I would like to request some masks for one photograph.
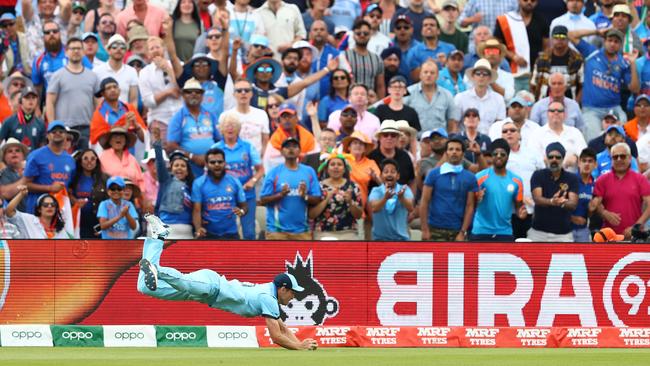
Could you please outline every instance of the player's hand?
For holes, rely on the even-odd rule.
[[[125,217],[128,213],[129,209],[129,206],[127,205],[123,206],[122,207],[120,210],[120,215],[121,217]]]
[[[18,192],[17,193],[21,195],[26,196],[28,193],[28,189],[26,185],[19,185],[16,187]]]
[[[55,182],[51,185],[51,189],[50,192],[53,193],[57,193],[62,190],[65,189],[65,185],[63,183],[59,182]]]
[[[338,68],[339,64],[339,62],[338,57],[332,57],[327,63],[327,68],[332,72]]]
[[[522,205],[517,211],[517,215],[519,219],[523,220],[527,218],[528,214],[527,210],[525,205]]]
[[[309,338],[308,339],[304,339],[301,343],[301,345],[302,349],[309,350],[315,350],[318,348],[318,344],[316,340]]]
[[[235,215],[239,217],[241,217],[245,215],[245,211],[239,207],[234,207],[232,210]]]
[[[286,183],[285,182],[282,186],[281,195],[284,197],[288,195],[290,191],[290,188],[288,184]]]
[[[476,194],[476,202],[479,203],[482,201],[485,195],[485,193],[486,189],[484,188],[482,189],[480,189]]]
[[[300,197],[304,197],[306,194],[307,190],[307,186],[305,181],[301,181],[298,188]]]
[[[201,227],[197,230],[196,229],[195,238],[202,238],[206,236],[207,234],[207,232],[205,228]]]

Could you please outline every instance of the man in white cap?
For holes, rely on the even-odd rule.
[[[138,95],[138,76],[136,70],[132,67],[124,63],[124,59],[127,49],[127,45],[125,40],[120,34],[115,34],[110,38],[106,47],[110,56],[108,62],[92,69],[101,81],[108,77],[112,77],[117,81],[120,88],[120,93],[119,100],[126,103],[137,105]]]

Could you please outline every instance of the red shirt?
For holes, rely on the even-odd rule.
[[[625,229],[635,224],[642,213],[643,197],[650,195],[650,184],[647,179],[642,174],[629,170],[621,180],[612,171],[599,177],[596,182],[593,194],[597,197],[602,197],[602,202],[606,210],[619,214],[621,219],[620,224],[616,226],[604,220],[603,226],[609,226],[618,234],[623,234]]]

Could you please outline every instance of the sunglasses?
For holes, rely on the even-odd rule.
[[[562,113],[566,110],[562,109],[548,109],[548,112],[553,113]]]
[[[210,64],[206,61],[196,61],[198,62],[194,62],[193,66],[202,67],[206,67]]]
[[[115,50],[121,49],[122,50],[126,50],[127,48],[127,46],[122,44],[118,45],[113,45],[109,48]]]
[[[142,62],[138,61],[132,61],[129,65],[135,68],[143,68],[144,66]]]
[[[235,93],[239,93],[242,94],[251,92],[253,90],[250,88],[238,88],[234,89]]]
[[[208,163],[209,165],[224,164],[225,162],[225,160],[209,160]]]
[[[86,13],[82,10],[80,9],[76,9],[71,12],[74,14],[83,15]]]
[[[13,22],[8,22],[0,23],[0,28],[4,28],[12,26],[14,26],[16,23],[12,21]]]
[[[57,34],[61,31],[58,29],[53,29],[49,30],[43,30],[43,34],[45,35],[56,34]]]
[[[266,48],[266,46],[257,44],[253,44],[252,47],[255,48]]]
[[[481,70],[473,72],[473,75],[481,77],[487,77],[491,75],[491,72],[482,70]]]
[[[339,76],[334,76],[333,75],[332,80],[347,80],[347,77],[345,75],[341,75]]]
[[[518,132],[518,129],[514,128],[509,128],[511,129],[504,129],[503,128],[502,133],[506,134],[504,133],[514,133]]]
[[[257,69],[257,72],[264,73],[269,73],[273,72],[273,68],[270,66],[265,66],[267,67],[261,66],[260,65]]]
[[[274,109],[279,107],[279,104],[268,104],[267,107],[269,109]]]
[[[355,32],[353,33],[357,36],[363,36],[365,37],[370,35],[370,33],[365,31],[361,31],[359,32]]]
[[[114,192],[123,191],[124,189],[124,188],[120,186],[114,185],[110,187],[109,186],[109,191],[116,191]]]
[[[354,111],[350,110],[347,110],[341,113],[342,118],[343,117],[356,117],[357,115],[358,114]]]
[[[503,152],[493,152],[490,154],[494,157],[507,157],[507,153]]]
[[[410,30],[411,28],[411,26],[405,25],[399,25],[401,26],[397,26],[396,25],[395,30]]]
[[[183,93],[186,94],[192,94],[199,95],[203,94],[203,91],[201,90],[184,90]]]
[[[547,159],[550,160],[561,160],[563,159],[561,155],[557,155],[551,154],[552,155],[547,155]]]
[[[52,207],[52,208],[56,207],[56,203],[53,201],[51,202],[43,202],[41,203],[41,207]]]
[[[557,39],[567,39],[567,35],[561,34],[557,34],[552,36],[554,37],[552,38]]]
[[[612,155],[612,160],[624,160],[626,159],[628,155],[626,154],[615,154],[617,155]]]
[[[484,54],[487,55],[499,55],[501,51],[497,48],[487,48],[484,50]]]
[[[207,38],[208,39],[212,40],[219,39],[223,36],[220,34],[211,34],[213,35],[208,35]]]

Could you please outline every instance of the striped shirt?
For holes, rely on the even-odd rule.
[[[369,89],[374,90],[376,87],[375,81],[377,76],[384,74],[384,67],[383,62],[379,56],[371,52],[366,55],[361,55],[352,49],[345,50],[345,56],[350,65],[352,73],[354,76],[354,80],[358,83],[366,85]]]

